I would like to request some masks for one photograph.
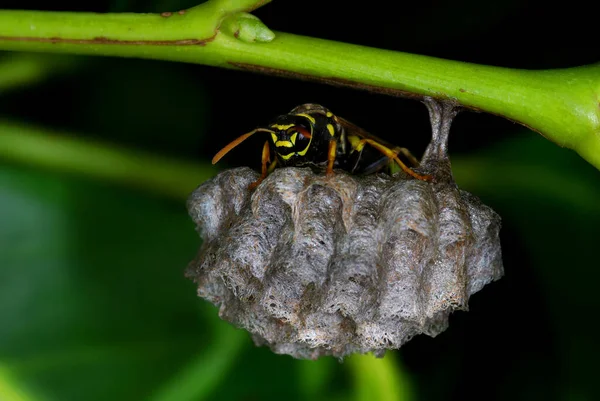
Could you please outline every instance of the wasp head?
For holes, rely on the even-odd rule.
[[[293,156],[304,156],[310,147],[312,141],[315,119],[307,114],[287,114],[278,117],[268,126],[271,131],[271,140],[275,150],[278,155],[285,160],[289,159]]]
[[[280,165],[300,165],[306,162],[315,164],[328,160],[327,151],[329,142],[341,129],[338,122],[331,112],[320,105],[308,103],[295,108],[289,113],[275,118],[270,124],[255,129],[237,138],[222,149],[213,157],[213,165],[232,149],[257,132],[268,133],[270,137],[270,149],[276,153]],[[268,153],[263,152],[264,163],[270,160]]]

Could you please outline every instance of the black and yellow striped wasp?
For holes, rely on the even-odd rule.
[[[431,180],[431,176],[419,174],[410,168],[418,166],[419,162],[407,149],[391,145],[350,122],[332,113],[323,106],[316,104],[303,104],[293,109],[290,113],[278,116],[270,124],[255,129],[239,137],[227,145],[213,157],[212,164],[216,163],[231,150],[249,137],[258,132],[270,134],[268,140],[264,143],[262,155],[262,173],[259,179],[249,187],[254,188],[277,166],[305,166],[325,168],[327,175],[332,175],[335,167],[353,174],[365,175],[391,168],[392,161],[396,162],[401,169],[409,175],[419,180],[427,181]],[[275,159],[271,159],[271,153],[275,153]]]

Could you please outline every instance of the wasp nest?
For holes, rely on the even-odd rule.
[[[188,209],[204,241],[198,255],[186,272],[198,285],[198,295],[220,307],[220,317],[249,331],[258,345],[267,344],[274,352],[312,360],[325,354],[340,357],[353,353],[373,352],[380,356],[388,349],[398,348],[417,334],[437,335],[447,327],[449,313],[467,309],[469,296],[503,274],[499,239],[500,217],[474,196],[457,188],[452,178],[446,148],[448,131],[454,112],[452,107],[428,101],[434,134],[419,171],[435,176],[435,182],[420,181],[398,174],[393,177],[385,175],[353,176],[340,172],[329,178],[305,168],[279,168],[269,175],[254,192],[247,188],[259,175],[247,167],[225,171],[199,187],[188,200]]]

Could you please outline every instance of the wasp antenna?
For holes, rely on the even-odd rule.
[[[263,128],[258,128],[254,130],[242,135],[234,140],[223,148],[214,156],[212,160],[212,164],[215,164],[224,156],[230,151],[256,132],[265,132],[274,133],[274,131]]]

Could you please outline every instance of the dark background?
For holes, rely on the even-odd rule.
[[[227,342],[211,357],[210,350],[234,330],[216,319],[217,310],[195,297],[194,285],[182,276],[199,243],[182,201],[88,178],[0,160],[0,369],[39,399],[74,400],[147,399],[166,383],[176,383],[197,360],[207,389],[194,399],[270,400],[311,398],[332,399],[360,398],[348,366],[331,359],[303,363],[254,346],[244,337],[240,352],[228,357]],[[600,355],[594,322],[600,303],[596,294],[599,275],[600,173],[570,150],[560,148],[527,129],[496,116],[465,111],[456,118],[449,146],[459,185],[478,196],[503,216],[502,243],[506,276],[472,297],[469,312],[454,313],[448,330],[436,338],[420,336],[389,355],[411,385],[413,400],[522,400],[598,399],[597,362]],[[229,140],[304,102],[317,102],[377,135],[421,154],[428,142],[430,129],[425,107],[417,101],[197,65],[113,58],[69,57],[73,67],[38,84],[0,94],[0,120],[20,121],[70,132],[89,139],[205,163]],[[299,2],[277,0],[253,13],[274,30],[476,63],[516,68],[539,69],[574,67],[599,61],[597,18],[592,2],[490,1],[475,0],[399,2],[400,11],[390,9],[390,2],[357,3],[310,0]],[[0,8],[109,12],[171,12],[195,5],[196,1],[101,1],[75,2],[0,1]],[[260,140],[252,141],[229,154],[220,167],[243,165],[260,166]],[[222,363],[231,364],[224,377],[210,376],[211,368]],[[0,62],[11,60],[15,53],[0,52]]]

